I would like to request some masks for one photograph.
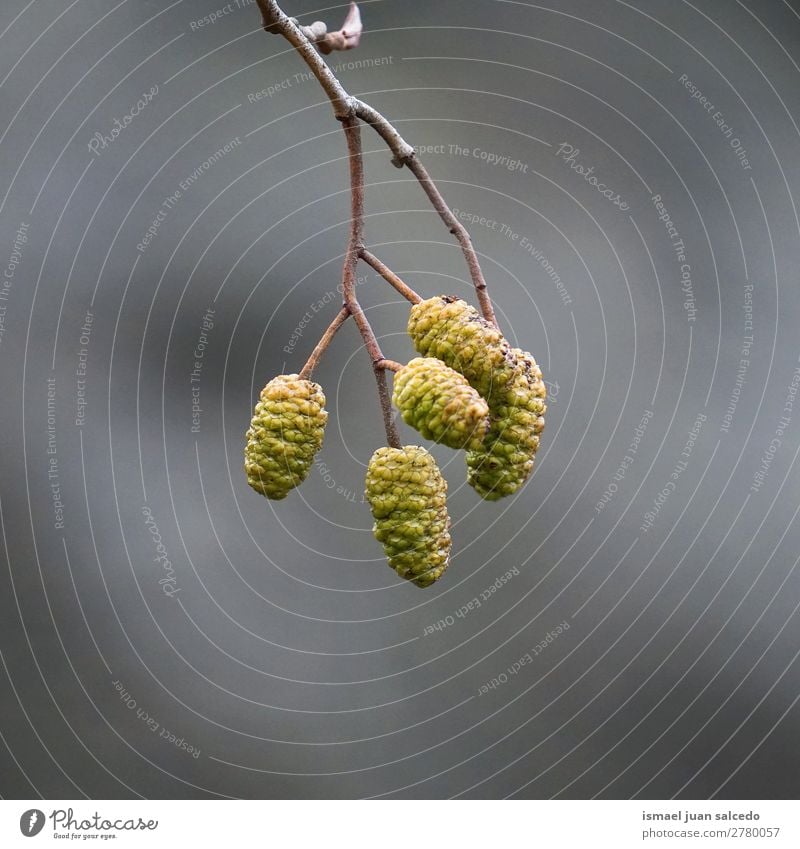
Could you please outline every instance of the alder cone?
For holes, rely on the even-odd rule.
[[[499,330],[481,316],[476,309],[461,299],[451,296],[438,296],[417,303],[411,309],[408,326],[408,332],[417,351],[424,356],[437,358],[466,378],[469,383],[491,406],[493,399],[502,395],[508,383],[515,377],[516,361],[507,342]]]
[[[324,410],[325,396],[320,386],[295,374],[277,376],[263,388],[246,435],[245,468],[249,485],[256,491],[270,499],[281,500],[307,477],[315,456],[322,446],[328,413]]]
[[[523,375],[527,383],[533,398],[537,400],[530,405],[535,409],[541,408],[534,425],[534,433],[538,435],[543,431],[545,424],[544,414],[546,413],[546,387],[541,369],[536,362],[532,354],[519,348],[512,348],[511,352],[521,366]]]
[[[502,394],[496,398],[491,406],[491,422],[489,432],[480,448],[468,452],[466,459],[468,470],[468,482],[483,499],[493,501],[515,493],[524,483],[532,471],[541,433],[544,427],[546,389],[541,371],[531,354],[519,349],[510,349],[516,361],[515,375]]]
[[[366,478],[366,495],[375,520],[373,531],[376,539],[382,544],[390,566],[403,578],[422,588],[429,586],[439,579],[447,568],[451,546],[450,523],[446,505],[447,485],[433,457],[425,448],[418,446],[405,446],[400,448],[382,447],[374,453],[369,463]]]
[[[432,357],[414,358],[394,375],[393,402],[400,412],[404,421],[426,438],[455,449],[478,448],[489,429],[489,408],[485,400],[469,384],[465,377],[438,359]]]

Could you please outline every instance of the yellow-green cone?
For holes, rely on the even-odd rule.
[[[450,522],[446,505],[447,484],[431,454],[421,446],[405,446],[401,448],[382,447],[374,453],[369,463],[366,479],[366,494],[375,522],[373,530],[376,539],[382,543],[390,565],[399,576],[421,587],[429,586],[441,577],[448,565],[451,542],[449,531]]]
[[[327,413],[324,408],[325,396],[319,385],[293,374],[277,376],[262,389],[248,432],[245,453],[245,469],[249,485],[266,498],[281,500],[307,477],[316,454],[322,446]]]
[[[516,363],[508,344],[500,332],[465,301],[451,296],[438,296],[420,302],[412,307],[408,325],[408,332],[417,351],[424,356],[438,358],[448,366],[464,375],[472,387],[491,404],[493,398],[502,394],[507,383],[513,379]]]
[[[419,432],[423,437],[456,449],[480,447],[489,427],[489,408],[485,400],[469,384],[464,376],[434,357],[414,358],[394,375],[393,402],[400,412],[404,421]]]
[[[543,431],[545,423],[544,416],[546,409],[546,387],[541,369],[536,362],[532,354],[519,348],[514,348],[510,350],[522,367],[524,376],[534,398],[539,400],[533,403],[533,411],[540,408],[534,427],[534,433],[538,435]]]
[[[516,492],[529,476],[534,464],[534,458],[539,446],[539,436],[544,426],[546,389],[540,369],[531,355],[519,349],[511,349],[517,364],[514,378],[499,397],[491,405],[491,423],[489,432],[481,447],[467,453],[468,482],[485,500],[496,500]]]

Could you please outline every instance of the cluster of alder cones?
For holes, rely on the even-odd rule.
[[[418,302],[412,307],[407,330],[419,356],[395,371],[392,400],[405,422],[427,439],[466,452],[467,481],[483,499],[492,501],[516,493],[531,473],[544,424],[546,390],[541,371],[530,353],[510,346],[499,330],[464,300],[450,296],[439,296]],[[421,587],[428,587],[440,578],[448,566],[451,543],[446,498],[447,485],[432,455],[423,446],[379,447],[368,464],[365,493],[374,517],[374,536],[382,544],[390,566],[402,577]],[[249,486],[269,499],[282,499],[306,478],[323,443],[327,415],[323,390],[318,384],[294,374],[277,376],[262,389],[247,435],[245,466]]]

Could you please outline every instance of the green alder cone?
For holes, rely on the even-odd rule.
[[[369,463],[366,478],[366,494],[375,522],[373,530],[376,539],[382,544],[390,566],[403,578],[422,588],[429,586],[439,579],[447,568],[451,546],[450,523],[446,505],[447,485],[433,457],[425,448],[417,446],[405,446],[401,448],[382,447],[374,453]]]
[[[541,370],[531,353],[518,348],[512,348],[511,352],[521,366],[523,374],[534,400],[531,404],[533,411],[540,410],[533,426],[535,434],[539,435],[543,431],[545,423],[544,415],[546,411],[546,387]]]
[[[453,296],[439,296],[419,302],[412,307],[408,325],[408,332],[417,351],[424,356],[438,358],[451,368],[461,373],[476,391],[491,404],[496,397],[502,396],[508,383],[514,379],[517,363],[507,342],[499,331],[466,302]]]
[[[540,369],[530,354],[519,349],[510,349],[517,363],[514,377],[501,397],[496,398],[491,407],[491,423],[489,431],[481,447],[467,453],[468,483],[486,500],[494,501],[514,493],[524,484],[532,471],[541,433],[544,427],[546,389]]]
[[[470,386],[465,377],[434,357],[414,358],[394,375],[393,402],[400,412],[404,421],[426,438],[455,449],[478,448],[486,435],[489,425],[489,408],[485,400]]]
[[[281,500],[307,477],[315,456],[322,446],[327,418],[324,393],[319,385],[293,374],[277,376],[262,389],[251,423],[246,435],[245,468],[249,485],[256,491],[270,499]]]

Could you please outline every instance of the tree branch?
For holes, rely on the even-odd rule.
[[[399,276],[398,276],[375,256],[365,248],[362,248],[360,255],[364,262],[370,266],[405,298],[413,304],[419,303],[422,299],[413,289],[403,282]]]
[[[301,28],[295,19],[288,17],[280,8],[275,0],[257,0],[262,14],[264,29],[268,32],[281,35],[293,45],[318,80],[332,104],[337,118],[342,118],[353,112],[352,100],[312,44],[315,40],[312,30],[316,24],[309,28]]]
[[[363,121],[371,126],[383,139],[394,155],[392,162],[397,168],[402,168],[410,158],[415,157],[415,148],[405,141],[393,125],[379,112],[371,106],[357,98],[353,98],[352,102],[356,113]]]
[[[345,305],[341,309],[324,333],[298,376],[309,380],[320,359],[330,344],[339,329],[350,316],[350,309]]]
[[[377,364],[374,367],[381,407],[387,439],[387,446],[394,448],[401,448],[402,444],[396,424],[391,404],[391,397],[388,388],[385,370]]]
[[[266,31],[284,36],[298,51],[322,86],[332,104],[336,117],[340,120],[355,115],[373,128],[383,139],[393,154],[392,162],[398,167],[407,166],[419,182],[437,212],[449,230],[456,238],[464,254],[482,314],[497,327],[497,321],[477,255],[467,231],[454,215],[426,170],[417,157],[413,148],[381,113],[362,101],[349,95],[327,65],[314,46],[327,53],[334,49],[348,49],[358,44],[362,27],[356,4],[352,2],[342,30],[335,33],[327,33],[324,23],[316,22],[309,27],[301,27],[296,20],[285,15],[275,0],[258,0]]]
[[[387,359],[379,361],[378,366],[382,369],[391,371],[394,373],[400,371],[404,366],[400,363],[393,360]]]
[[[344,300],[358,327],[372,363],[377,385],[388,444],[392,447],[400,447],[401,443],[395,423],[384,369],[379,365],[384,359],[377,338],[356,296],[357,263],[363,249],[364,209],[364,171],[360,124],[355,114],[341,119],[348,149],[350,168],[351,223],[349,243],[342,272]]]

